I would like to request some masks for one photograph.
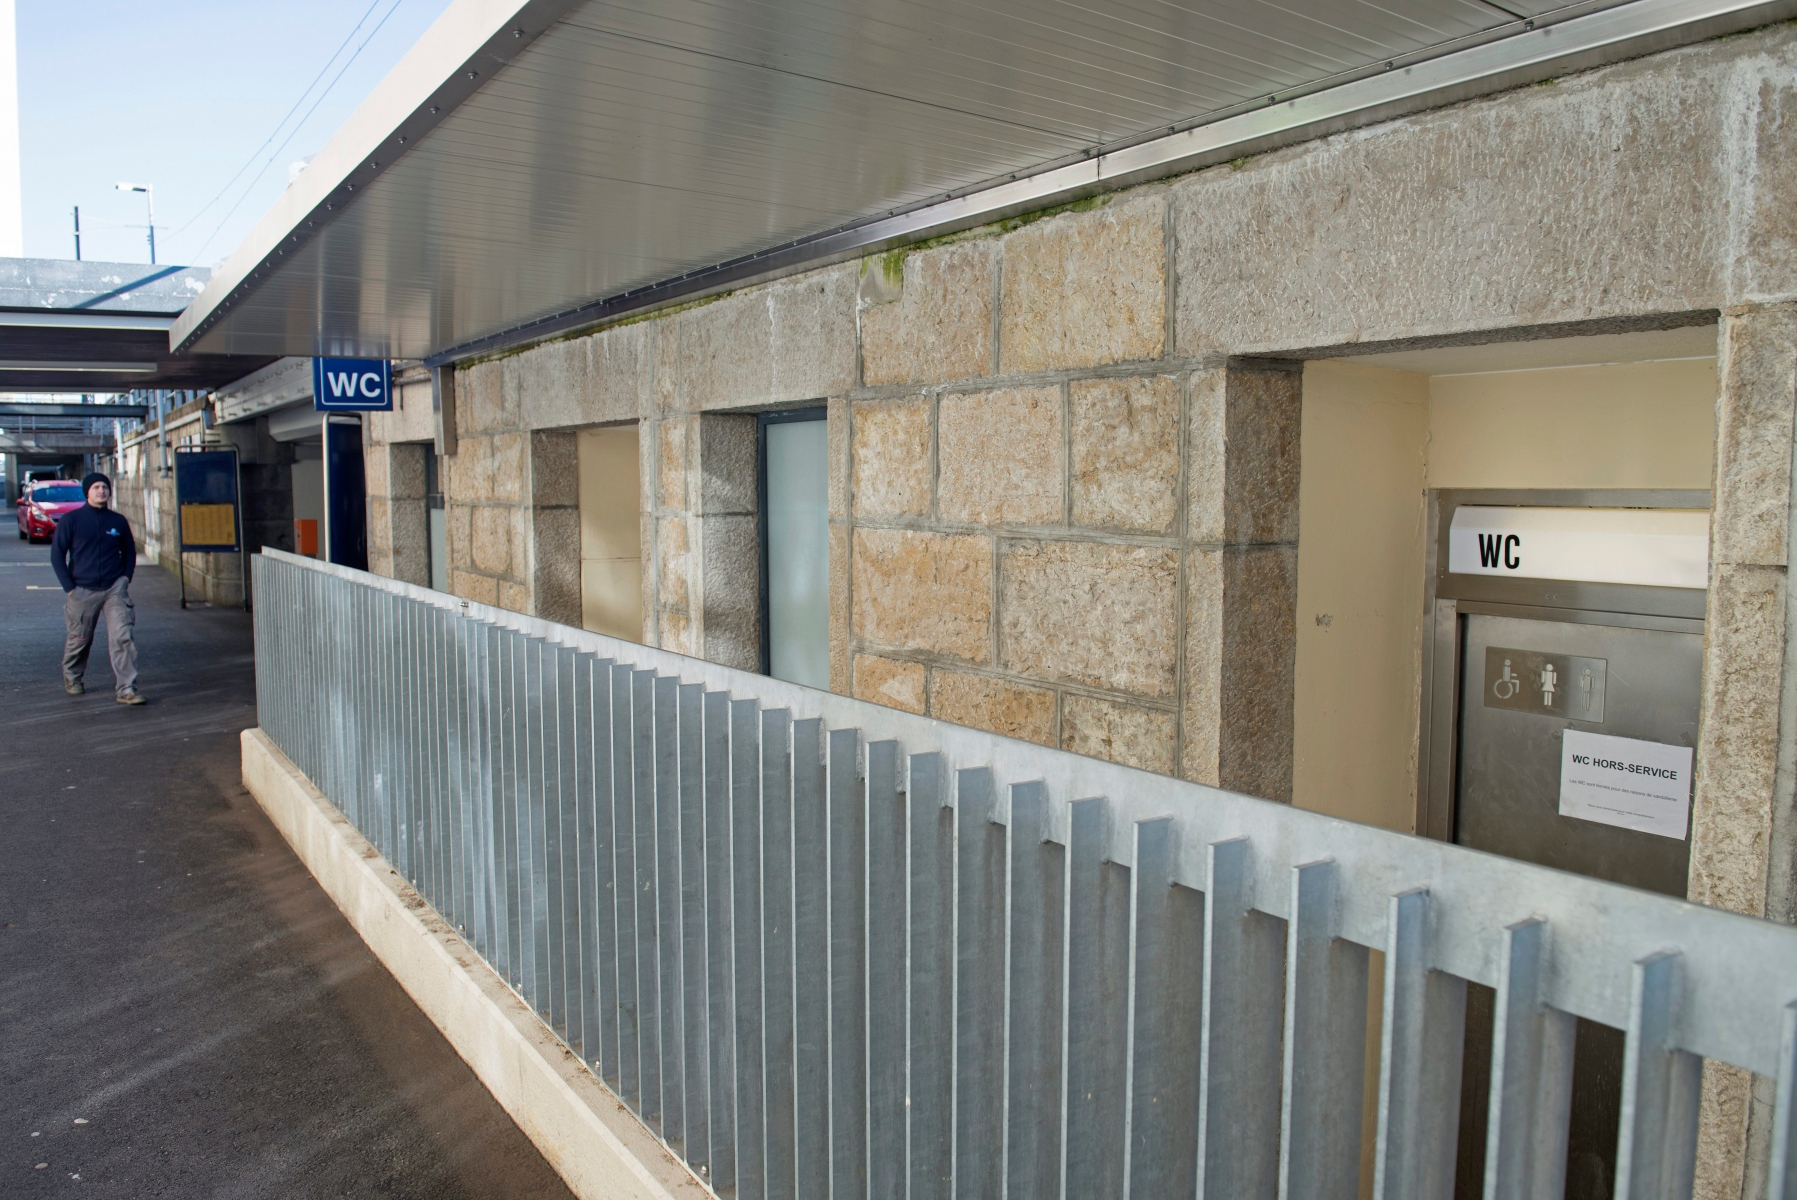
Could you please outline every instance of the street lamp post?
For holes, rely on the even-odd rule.
[[[151,265],[156,265],[155,229],[153,207],[153,184],[137,185],[119,181],[116,185],[117,190],[130,192],[143,193],[146,197],[148,229],[148,240],[150,260]]]

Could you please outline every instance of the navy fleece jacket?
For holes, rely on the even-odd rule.
[[[128,521],[115,511],[85,504],[59,518],[52,543],[52,565],[65,593],[77,587],[98,590],[109,588],[121,577],[128,579],[134,574],[136,556],[133,535]]]

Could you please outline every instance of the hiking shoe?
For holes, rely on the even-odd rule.
[[[134,690],[117,694],[115,698],[117,703],[127,705],[142,705],[147,703],[146,699]]]
[[[79,680],[69,680],[65,679],[64,685],[64,689],[67,694],[74,695],[82,695],[86,691],[83,682]]]

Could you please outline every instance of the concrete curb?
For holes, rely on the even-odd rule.
[[[587,1200],[697,1200],[710,1194],[442,919],[258,728],[242,733],[242,770],[245,786],[359,935],[445,1037],[577,1197]]]

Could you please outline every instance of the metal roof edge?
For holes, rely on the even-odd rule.
[[[256,282],[265,262],[285,256],[284,243],[299,244],[325,225],[353,192],[358,178],[372,178],[398,158],[427,131],[554,22],[578,5],[578,0],[455,0],[339,129],[218,270],[170,329],[170,351],[181,352],[227,310],[238,293]]]
[[[1797,14],[1797,0],[1631,0],[1609,8],[1572,10],[1576,15],[1513,22],[1511,35],[1282,100],[1271,96],[1266,106],[1129,145],[1116,150],[796,241],[624,293],[544,316],[446,348],[425,360],[433,367],[500,352],[663,308],[1070,202],[1518,86],[1784,20]]]
[[[78,329],[83,330],[117,330],[147,332],[168,331],[177,319],[175,314],[149,313],[124,313],[90,310],[73,311],[0,309],[0,328]]]
[[[141,419],[148,411],[146,406],[141,404],[35,402],[9,399],[0,401],[0,417],[26,415],[52,417],[77,417],[103,419]]]
[[[312,396],[312,358],[287,356],[214,390],[213,397],[218,406],[220,425],[249,419],[300,400],[310,400]]]

